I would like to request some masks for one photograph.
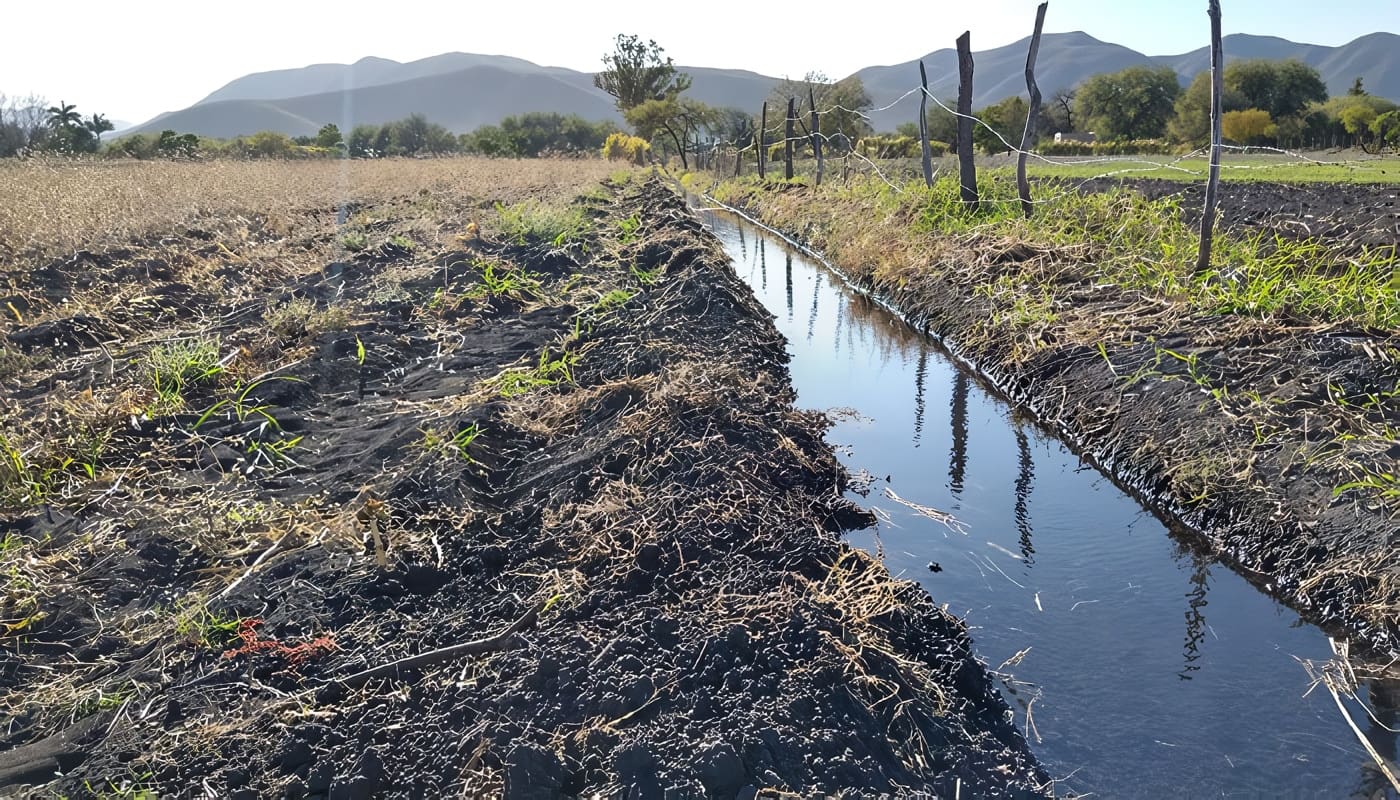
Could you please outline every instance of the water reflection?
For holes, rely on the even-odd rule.
[[[820,279],[814,279],[813,294],[807,329],[807,342],[812,342],[819,313],[819,299],[822,287]]]
[[[926,408],[925,390],[928,371],[928,349],[926,343],[921,342],[915,372],[915,395],[913,445],[916,449],[920,446]]]
[[[964,486],[967,464],[968,414],[968,396],[970,388],[970,380],[964,372],[960,370],[955,373],[950,412],[952,439],[949,472],[949,486],[954,495],[961,496]]]
[[[1209,585],[1211,559],[1184,548],[1183,553],[1192,560],[1193,568],[1189,581],[1190,587],[1186,595],[1187,601],[1185,639],[1183,650],[1184,662],[1183,668],[1177,675],[1182,680],[1192,680],[1194,673],[1200,671],[1201,648],[1207,628],[1203,609],[1208,605],[1207,596]]]
[[[767,287],[766,258],[766,249],[765,245],[766,239],[758,238],[758,248],[761,277],[761,287],[766,293]]]
[[[1018,449],[1018,476],[1014,485],[1015,499],[1014,512],[1023,562],[1029,567],[1035,563],[1034,555],[1035,551],[1032,541],[1031,515],[1028,511],[1028,499],[1033,485],[1034,475],[1034,463],[1025,429],[1018,425],[1014,433]]]
[[[793,255],[791,249],[785,249],[786,300],[787,310],[787,319],[790,324],[794,318],[794,299],[793,276]]]

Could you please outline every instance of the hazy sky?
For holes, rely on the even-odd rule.
[[[679,64],[749,69],[774,76],[798,76],[813,68],[839,78],[863,66],[903,62],[950,45],[963,30],[971,30],[974,51],[1004,45],[1030,34],[1037,0],[933,0],[829,4],[849,10],[812,16],[816,4],[723,0],[684,3],[532,0],[393,0],[370,3],[305,0],[210,2],[183,0],[31,2],[0,0],[0,28],[7,32],[0,50],[0,94],[36,94],[133,122],[190,105],[227,82],[248,73],[328,62],[348,63],[369,55],[405,61],[451,51],[512,55],[540,63],[595,71],[617,32],[635,33],[657,41]],[[1053,32],[1078,30],[1155,56],[1185,52],[1207,44],[1206,0],[1051,0],[1046,29]],[[1222,0],[1225,31],[1277,36],[1314,44],[1338,45],[1373,31],[1400,32],[1400,3],[1396,0]]]

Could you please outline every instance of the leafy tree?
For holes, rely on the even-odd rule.
[[[14,156],[30,150],[45,149],[53,133],[48,124],[45,100],[37,96],[9,98],[0,93],[0,157]]]
[[[347,148],[351,157],[358,158],[365,158],[374,157],[381,154],[374,151],[375,140],[379,132],[379,127],[372,125],[362,124],[354,127],[347,142]]]
[[[757,126],[754,117],[744,110],[738,108],[728,107],[715,109],[715,118],[712,133],[725,142],[740,148],[747,148],[754,142]]]
[[[950,109],[955,108],[955,100],[943,100],[942,106],[936,103],[930,103],[926,116],[926,121],[930,142],[941,142],[948,146],[951,152],[956,153],[958,118]]]
[[[94,113],[91,117],[82,123],[84,128],[91,137],[92,146],[92,150],[95,151],[100,143],[102,133],[111,131],[115,129],[115,125],[103,115]]]
[[[1212,83],[1210,71],[1205,71],[1198,74],[1174,103],[1174,114],[1168,125],[1168,134],[1174,141],[1198,145],[1209,142],[1211,131],[1210,108],[1211,104]],[[1227,113],[1248,108],[1248,102],[1244,95],[1225,82],[1225,91],[1222,100],[1222,111]]]
[[[1363,144],[1370,135],[1372,124],[1378,120],[1380,116],[1374,107],[1368,104],[1356,103],[1344,108],[1339,117],[1340,122],[1347,133],[1357,136]]]
[[[1400,111],[1390,111],[1378,116],[1371,123],[1369,127],[1376,140],[1380,145],[1400,149]]]
[[[1269,112],[1261,109],[1254,108],[1223,113],[1221,121],[1223,138],[1245,145],[1261,145],[1270,143],[1273,139],[1276,129]]]
[[[1356,77],[1352,86],[1348,91],[1348,96],[1358,97],[1365,96],[1368,94],[1363,86],[1363,77],[1359,76]]]
[[[1296,59],[1279,60],[1251,59],[1232,62],[1226,66],[1222,79],[1228,89],[1238,92],[1243,98],[1246,107],[1265,110],[1275,119],[1297,115],[1313,102],[1325,102],[1328,93],[1318,71]]]
[[[337,148],[344,145],[343,137],[337,125],[330,123],[323,126],[315,137],[314,144],[319,147],[326,148]]]
[[[1175,71],[1168,67],[1133,66],[1117,72],[1091,76],[1078,88],[1075,100],[1075,112],[1081,120],[1081,126],[1089,129],[1105,140],[1158,138],[1165,134],[1168,122],[1174,110],[1174,102],[1181,91]]]
[[[171,158],[182,157],[192,157],[198,154],[199,146],[199,138],[193,134],[179,134],[175,131],[167,129],[161,132],[155,144],[155,149],[160,155]]]
[[[654,40],[643,43],[636,35],[618,34],[614,52],[603,56],[605,69],[594,76],[594,85],[614,97],[619,110],[625,113],[647,101],[659,101],[674,98],[691,86],[691,77],[676,70],[671,57],[663,57],[663,51]]]
[[[500,126],[492,125],[486,125],[469,134],[463,134],[460,140],[460,146],[464,152],[494,157],[504,157],[517,156],[512,139],[508,136]]]
[[[247,143],[250,155],[257,157],[270,158],[290,156],[295,150],[294,142],[286,135],[275,131],[262,131],[249,136]]]
[[[1012,96],[973,114],[985,124],[975,124],[973,128],[973,139],[976,147],[986,153],[997,153],[1009,150],[1008,143],[1013,146],[1009,149],[1018,148],[1029,111],[1028,102],[1017,96]]]

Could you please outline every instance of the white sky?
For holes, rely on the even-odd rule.
[[[406,61],[452,51],[513,55],[539,63],[595,71],[617,32],[655,39],[678,64],[748,69],[775,76],[800,75],[814,68],[839,78],[865,66],[903,62],[951,45],[962,30],[971,30],[974,51],[1004,45],[1030,34],[1037,0],[933,0],[830,4],[832,10],[813,18],[813,5],[763,1],[645,2],[531,0],[395,0],[370,3],[329,0],[233,1],[173,0],[0,0],[0,94],[32,94],[76,104],[79,111],[135,122],[190,105],[231,80],[249,73],[326,62],[348,63],[370,55]],[[1209,33],[1204,0],[1051,0],[1046,31],[1081,31],[1153,55],[1176,54],[1205,45]],[[1222,0],[1226,33],[1244,32],[1336,46],[1373,31],[1400,32],[1400,1],[1387,0]]]

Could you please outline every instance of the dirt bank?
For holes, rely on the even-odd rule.
[[[239,284],[266,278],[235,258],[207,285],[191,285],[177,266],[143,263],[140,254],[87,254],[20,281],[31,310],[8,333],[24,354],[7,380],[10,442],[30,431],[84,433],[113,416],[98,454],[46,476],[23,464],[0,529],[12,582],[0,635],[0,786],[45,793],[250,797],[633,796],[869,795],[929,790],[942,797],[1042,797],[1040,774],[957,620],[867,556],[840,543],[839,532],[871,521],[840,495],[846,477],[823,440],[824,419],[794,409],[782,340],[715,244],[674,195],[657,182],[590,195],[581,225],[541,215],[482,240],[456,219],[457,245],[438,249],[393,238],[311,272],[274,277],[253,299],[225,302]],[[160,313],[82,319],[44,301],[44,290],[118,270]],[[214,342],[214,363],[187,346],[179,358],[201,364],[173,382],[171,350],[190,342]],[[393,213],[368,208],[376,238],[393,233]]]
[[[1039,213],[1092,216],[1104,208],[1103,240],[1036,241],[1035,224],[1009,219],[998,227],[951,221],[955,233],[919,232],[933,215],[963,213],[935,198],[924,206],[888,190],[798,186],[760,188],[750,181],[719,186],[718,195],[806,246],[831,257],[854,283],[875,293],[950,349],[1163,514],[1202,534],[1207,545],[1260,586],[1373,656],[1386,661],[1400,654],[1400,582],[1396,483],[1400,338],[1395,331],[1285,308],[1266,314],[1222,313],[1168,293],[1124,284],[1097,266],[1112,247],[1133,245],[1131,225],[1166,207],[1146,208],[1125,195],[1083,202],[1071,199]],[[1313,208],[1332,239],[1319,242],[1315,255],[1345,265],[1350,253],[1395,247],[1391,190],[1307,189],[1305,203],[1321,205],[1332,195],[1373,198],[1367,214],[1344,213],[1338,208]],[[1233,232],[1260,220],[1269,229],[1288,229],[1279,191],[1250,184],[1227,188]],[[1170,194],[1158,181],[1142,184]]]

